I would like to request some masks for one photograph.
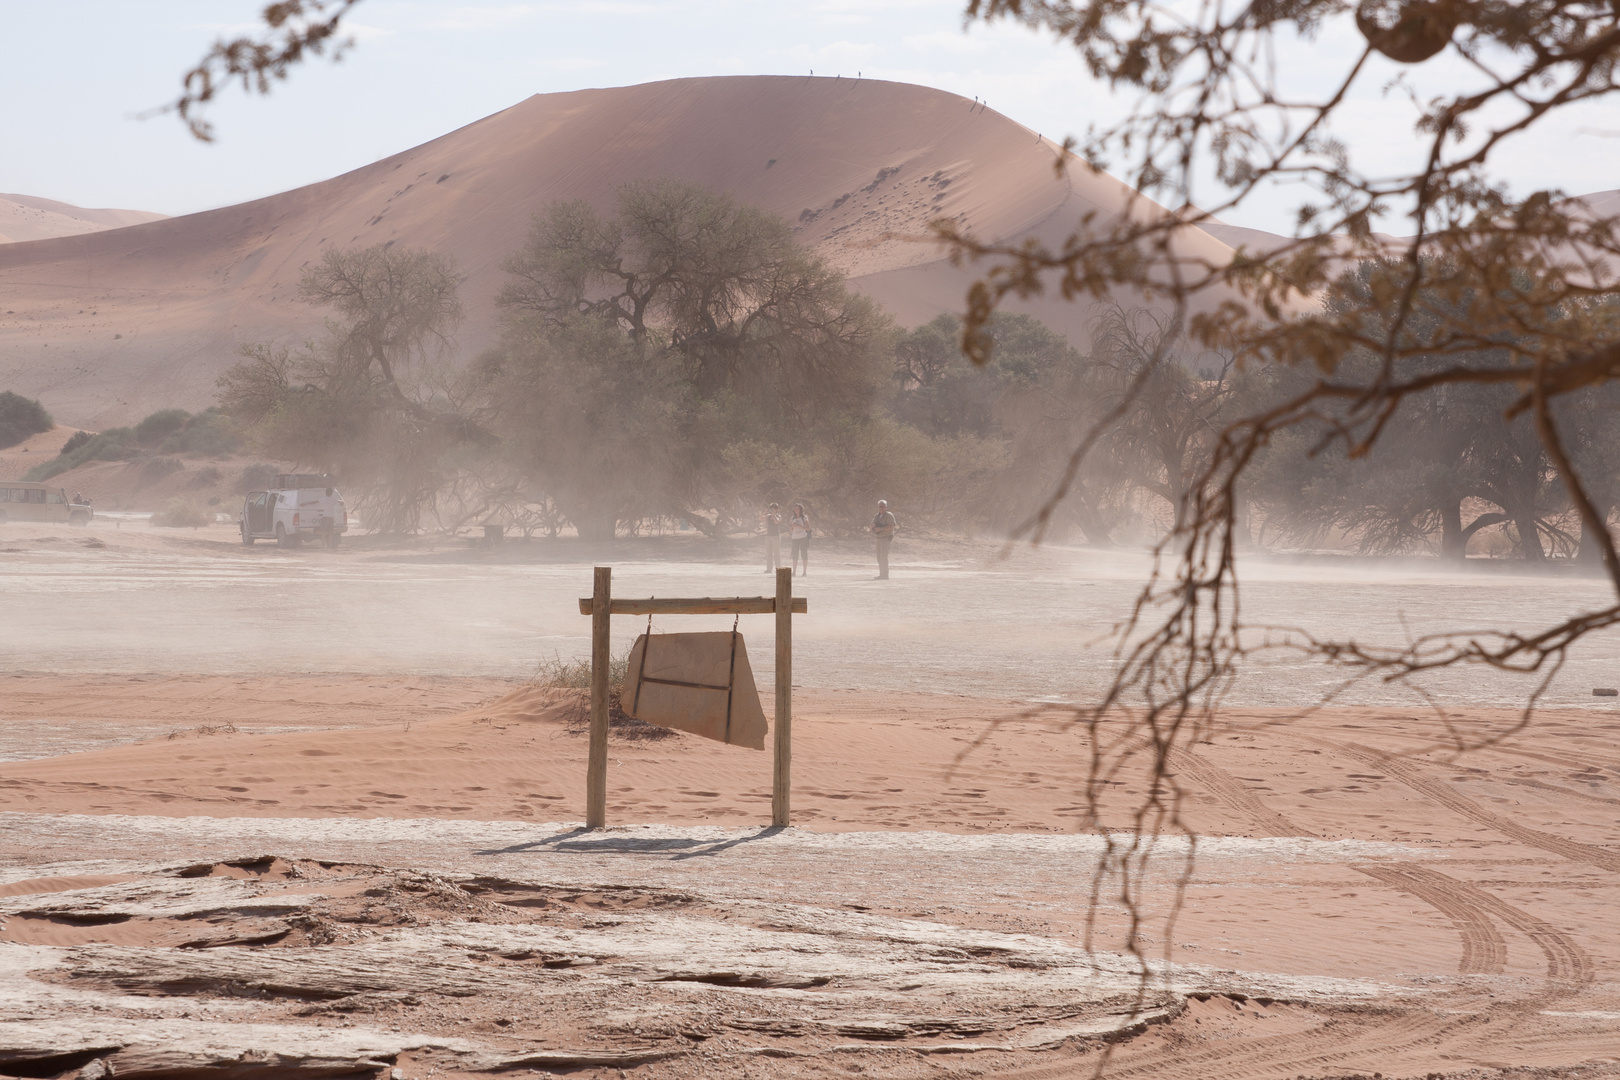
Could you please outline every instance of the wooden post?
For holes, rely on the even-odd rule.
[[[792,611],[793,567],[782,567],[777,569],[775,607],[775,721],[772,826],[783,827],[790,825],[791,745]]]
[[[586,800],[586,823],[588,830],[605,827],[605,820],[609,695],[611,603],[611,567],[595,567],[592,608],[591,701]]]

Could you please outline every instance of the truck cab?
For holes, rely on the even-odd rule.
[[[323,474],[281,474],[272,488],[247,493],[239,519],[239,527],[243,544],[249,546],[259,539],[275,540],[282,547],[297,546],[310,539],[335,549],[349,526],[345,502],[330,478]]]

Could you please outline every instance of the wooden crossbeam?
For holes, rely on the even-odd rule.
[[[610,603],[610,615],[681,614],[771,614],[777,612],[777,600],[773,597],[738,597],[734,598],[668,598],[629,599],[611,598]],[[795,614],[807,614],[807,600],[803,597],[792,597],[790,610]],[[585,597],[578,600],[580,615],[593,615],[593,598]]]

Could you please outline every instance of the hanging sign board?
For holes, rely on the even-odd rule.
[[[641,634],[630,653],[621,704],[626,713],[649,723],[672,728],[730,744],[763,750],[767,721],[760,705],[742,634],[733,632]]]

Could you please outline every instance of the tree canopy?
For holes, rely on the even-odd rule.
[[[39,401],[26,398],[9,390],[0,393],[0,449],[19,444],[31,436],[51,430],[55,422]]]

